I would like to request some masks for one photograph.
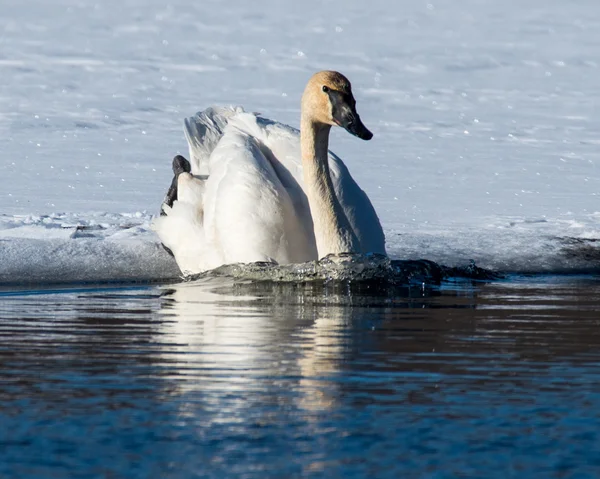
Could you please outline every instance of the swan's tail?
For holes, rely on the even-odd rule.
[[[190,174],[191,170],[191,166],[188,160],[186,160],[182,155],[177,155],[173,160],[172,166],[174,175],[172,182],[163,201],[161,209],[161,216],[165,216],[164,207],[165,204],[168,207],[172,207],[174,202],[177,200],[177,190],[178,178],[180,174],[185,172]]]
[[[209,157],[219,141],[230,118],[243,111],[242,107],[210,107],[203,111],[197,113],[193,116],[185,119],[184,131],[189,147],[191,167],[194,175],[209,175],[208,162]]]
[[[165,248],[173,254],[183,274],[199,273],[204,270],[202,258],[206,252],[205,243],[205,234],[203,225],[204,215],[203,205],[204,181],[193,176],[186,171],[182,171],[176,178],[176,200],[169,205],[165,203],[162,208],[164,214],[153,219],[152,227],[156,232]]]
[[[177,201],[181,195],[178,192],[186,194],[178,188],[179,178],[181,174],[186,173],[190,176],[191,166],[189,162],[182,155],[176,155],[173,160],[172,165],[174,177],[161,206],[160,213],[160,217],[168,216],[168,212],[171,211],[173,206]],[[169,240],[170,235],[167,229],[164,229],[165,231],[162,236],[166,238],[162,243],[163,248],[172,256],[175,256],[172,250],[167,244],[172,242]],[[169,223],[169,220],[160,223]],[[202,200],[200,196],[200,205]]]

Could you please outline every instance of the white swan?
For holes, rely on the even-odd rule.
[[[185,132],[190,147],[191,173],[184,158],[178,156],[174,162],[176,193],[163,207],[164,215],[155,219],[153,226],[163,244],[171,250],[182,272],[186,275],[205,271],[224,264],[275,261],[281,264],[309,261],[344,252],[365,253],[372,252],[385,254],[385,238],[377,215],[368,197],[359,187],[342,161],[328,150],[330,127],[336,124],[354,135],[368,141],[373,134],[365,127],[356,111],[350,83],[341,73],[325,70],[312,76],[307,85],[302,98],[300,131],[283,124],[265,119],[237,108],[210,108],[185,121]]]

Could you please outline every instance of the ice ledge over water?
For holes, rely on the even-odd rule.
[[[100,282],[163,281],[180,279],[180,272],[172,257],[166,253],[150,226],[152,215],[138,212],[121,214],[95,213],[80,215],[65,213],[37,216],[0,216],[0,285]],[[388,253],[393,260],[411,260],[423,258],[442,265],[463,267],[474,261],[479,267],[502,272],[527,273],[600,273],[600,232],[595,227],[598,216],[591,215],[584,224],[569,221],[529,220],[518,218],[496,219],[483,225],[445,230],[429,227],[403,232],[386,230]],[[333,276],[343,280],[349,273],[359,277],[362,273],[355,268],[383,268],[383,259],[369,260],[369,265],[349,264],[343,259],[279,267],[268,265],[234,265],[221,268],[216,274],[254,278],[266,274],[279,281],[292,278]]]
[[[149,227],[152,216],[144,213],[126,214],[113,214],[99,213],[82,217],[69,214],[55,214],[44,216],[0,216],[0,284],[62,283],[140,281],[164,280],[177,278],[180,274],[175,262],[165,251]]]

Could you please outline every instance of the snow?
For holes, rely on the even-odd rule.
[[[331,148],[343,158],[376,207],[386,232],[389,252],[393,258],[426,258],[452,265],[474,258],[479,266],[526,272],[569,272],[597,269],[595,242],[600,236],[598,155],[600,122],[594,108],[599,99],[600,10],[594,0],[551,2],[540,0],[493,2],[484,0],[391,2],[383,0],[335,2],[209,1],[108,0],[103,2],[31,0],[22,4],[0,4],[0,172],[0,282],[31,282],[160,279],[178,275],[173,262],[163,251],[149,225],[171,180],[170,161],[175,154],[188,152],[182,132],[182,118],[213,104],[235,104],[298,127],[299,100],[306,78],[319,69],[339,69],[352,80],[362,119],[376,137],[365,143],[340,130],[333,133]]]
[[[178,277],[179,271],[173,260],[155,239],[149,228],[150,216],[139,213],[133,214],[87,214],[83,220],[82,215],[64,214],[54,214],[46,216],[0,216],[0,256],[2,263],[0,274],[0,284],[16,284],[117,281],[145,281],[166,280]]]

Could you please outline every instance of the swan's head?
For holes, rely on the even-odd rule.
[[[356,110],[356,102],[353,96],[349,80],[339,72],[331,71],[322,71],[313,75],[306,86],[302,99],[302,114],[310,116],[313,121],[324,124],[341,126],[353,135],[365,140],[370,140],[373,135],[362,122]]]

